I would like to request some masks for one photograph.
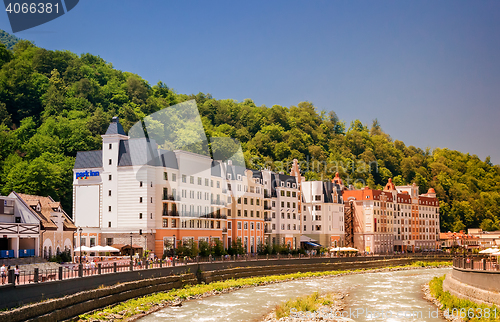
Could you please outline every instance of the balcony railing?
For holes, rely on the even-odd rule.
[[[264,205],[264,210],[271,210],[272,209],[270,205]]]
[[[270,217],[266,217],[265,216],[264,221],[270,221],[268,222],[272,221],[272,218]]]
[[[163,216],[179,216],[179,212],[178,211],[174,211],[170,210],[171,211],[163,211]]]
[[[211,200],[211,204],[217,205],[226,206],[226,202],[221,200]]]
[[[269,234],[273,231],[269,228],[264,228],[264,233]]]
[[[163,200],[168,200],[175,201],[176,199],[174,195],[168,194],[164,194],[163,196]]]
[[[227,233],[228,230],[227,227],[224,227],[222,230],[223,233]]]
[[[271,198],[271,195],[268,193],[264,193],[264,198]]]

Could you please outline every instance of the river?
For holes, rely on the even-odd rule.
[[[350,294],[346,297],[346,309],[344,314],[349,314],[354,321],[446,321],[442,318],[437,316],[435,306],[422,298],[421,286],[436,276],[441,276],[449,272],[450,268],[436,268],[359,274],[334,277],[307,279],[241,289],[234,292],[204,298],[200,300],[187,301],[180,307],[168,307],[138,320],[143,322],[186,321],[225,321],[229,322],[242,321],[257,321],[282,301],[318,291],[322,293],[333,292],[342,292]]]

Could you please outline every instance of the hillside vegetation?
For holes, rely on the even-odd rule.
[[[0,44],[0,193],[7,194],[13,190],[25,193],[48,195],[61,201],[66,211],[71,212],[72,196],[72,169],[76,152],[101,148],[101,135],[105,132],[112,116],[118,115],[126,131],[145,116],[164,108],[187,100],[196,99],[207,137],[226,136],[241,140],[248,167],[270,166],[279,171],[289,171],[290,160],[309,161],[301,165],[307,179],[329,179],[338,171],[347,184],[380,188],[391,178],[398,184],[417,183],[425,193],[429,187],[434,187],[440,200],[442,212],[442,230],[458,230],[468,227],[481,227],[488,230],[498,229],[500,224],[500,166],[491,164],[489,158],[483,161],[476,156],[446,149],[423,150],[392,139],[375,120],[370,127],[356,119],[348,124],[338,119],[334,112],[319,111],[311,102],[302,102],[294,106],[256,106],[250,98],[240,103],[230,99],[216,100],[209,94],[186,95],[177,93],[162,82],[152,86],[138,75],[118,70],[98,56],[87,54],[77,55],[67,51],[52,51],[37,47],[28,41],[20,40],[11,51]]]

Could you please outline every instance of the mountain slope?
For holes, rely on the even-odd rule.
[[[101,135],[105,132],[112,116],[118,115],[126,131],[140,119],[163,108],[191,99],[196,100],[207,137],[230,137],[238,139],[242,144],[247,166],[252,168],[271,167],[277,171],[289,172],[291,161],[295,158],[302,162],[301,167],[307,179],[326,180],[338,172],[347,184],[380,188],[391,178],[398,185],[416,182],[424,193],[430,187],[434,187],[441,202],[442,216],[442,230],[457,230],[480,226],[487,230],[498,229],[500,225],[500,166],[492,165],[488,157],[484,162],[476,156],[446,149],[426,150],[406,145],[384,133],[377,120],[369,127],[357,120],[352,121],[349,125],[338,119],[335,113],[320,111],[310,102],[302,102],[294,106],[256,106],[252,100],[239,101],[214,99],[210,94],[185,95],[177,93],[161,82],[152,86],[137,75],[118,70],[98,56],[87,54],[79,55],[66,51],[51,51],[36,47],[31,42],[20,40],[14,54],[0,46],[0,192],[7,195],[12,189],[19,192],[47,195],[61,201],[65,210],[70,213],[72,202],[72,169],[76,152],[101,148]]]

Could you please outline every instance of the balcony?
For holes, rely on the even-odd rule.
[[[268,193],[264,193],[264,198],[271,198],[271,195]]]
[[[170,211],[163,211],[163,216],[179,216],[179,212],[178,211],[174,211],[172,210]]]
[[[273,220],[272,219],[271,217],[265,217],[264,220],[265,221],[269,222]]]
[[[264,228],[264,233],[267,234],[271,234],[272,232],[272,230],[268,228]]]
[[[222,230],[223,233],[227,233],[228,230],[227,227],[224,227]]]
[[[170,194],[165,194],[164,193],[163,198],[162,200],[167,201],[165,200],[174,201],[176,200],[175,196],[174,196]]]
[[[264,204],[266,205],[264,205],[264,210],[270,210],[273,208],[269,205]]]
[[[225,201],[217,200],[211,200],[211,204],[216,205],[226,206],[226,202]]]

